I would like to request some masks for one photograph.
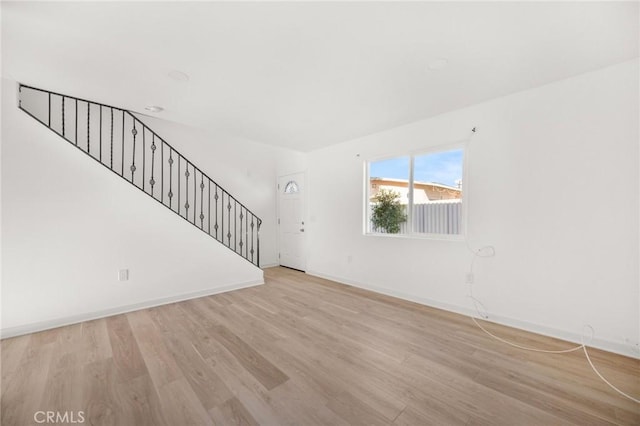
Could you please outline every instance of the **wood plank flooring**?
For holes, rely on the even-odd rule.
[[[559,355],[548,355],[518,350],[491,339],[465,317],[321,279],[283,268],[265,270],[266,285],[130,313],[1,341],[2,368],[1,425],[33,425],[35,411],[84,412],[85,424],[122,426],[251,425],[640,425],[640,406],[615,394],[593,374],[581,352]],[[640,397],[640,361],[596,350],[591,350],[592,358],[605,376],[625,391]],[[490,331],[522,344],[552,349],[567,348],[569,343],[489,323]]]

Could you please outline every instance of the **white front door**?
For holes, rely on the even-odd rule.
[[[305,236],[305,176],[303,172],[290,175],[282,176],[278,178],[278,209],[279,255],[280,265],[304,271],[306,267]]]

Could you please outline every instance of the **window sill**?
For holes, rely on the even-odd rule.
[[[364,233],[363,235],[366,237],[377,237],[397,239],[404,239],[427,240],[456,241],[465,241],[465,234],[457,234],[453,235],[447,234],[396,234],[374,233]]]

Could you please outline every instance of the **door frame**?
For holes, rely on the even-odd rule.
[[[305,230],[305,234],[303,238],[303,248],[305,253],[304,260],[304,268],[303,272],[306,272],[307,266],[307,259],[308,249],[307,240],[309,220],[308,219],[308,175],[307,170],[298,171],[276,176],[275,188],[277,197],[276,200],[276,230],[277,252],[278,256],[277,260],[277,264],[281,266],[280,261],[281,238],[280,237],[280,197],[281,197],[279,185],[280,180],[287,177],[302,174],[304,177],[304,183],[302,201],[303,216]]]

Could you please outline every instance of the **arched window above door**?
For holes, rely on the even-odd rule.
[[[284,193],[288,194],[297,193],[299,192],[299,188],[297,183],[293,180],[286,183],[284,190]]]

